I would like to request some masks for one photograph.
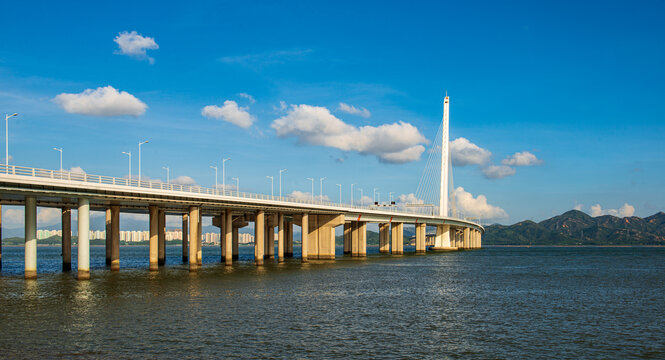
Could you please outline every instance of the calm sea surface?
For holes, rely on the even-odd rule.
[[[340,256],[336,262],[301,264],[297,259],[258,268],[251,263],[253,247],[241,247],[241,260],[229,269],[219,263],[219,247],[204,247],[204,268],[197,274],[190,274],[180,260],[180,247],[168,247],[167,266],[155,274],[147,271],[148,247],[121,247],[121,271],[113,274],[104,267],[104,247],[91,248],[91,281],[78,282],[74,272],[62,274],[58,247],[38,247],[38,281],[23,280],[23,248],[4,246],[0,290],[0,358],[68,357],[91,358],[438,358],[665,358],[665,248],[486,248],[478,251],[393,257],[377,254],[377,247],[370,248],[368,259],[358,260]],[[72,257],[75,269],[76,251]]]

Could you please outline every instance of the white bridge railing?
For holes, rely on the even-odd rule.
[[[138,188],[173,191],[221,196],[229,196],[239,198],[279,201],[303,204],[308,204],[347,208],[351,210],[376,210],[394,213],[413,214],[418,214],[431,216],[436,215],[435,208],[430,206],[421,207],[393,205],[360,205],[317,200],[316,197],[305,199],[288,196],[276,196],[219,189],[209,188],[196,185],[167,184],[159,180],[142,180],[99,175],[88,174],[83,172],[75,172],[64,170],[56,170],[42,169],[11,165],[0,164],[0,175],[11,175],[72,181],[108,185],[124,186]],[[463,216],[461,219],[467,220]]]

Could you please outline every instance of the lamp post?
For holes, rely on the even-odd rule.
[[[339,188],[339,203],[341,206],[342,202],[342,185],[340,184],[336,184]]]
[[[162,167],[162,169],[166,170],[166,172],[167,186],[170,182],[170,168],[168,167]]]
[[[363,189],[361,188],[358,190],[360,191],[361,199],[361,207],[364,206],[363,191]]]
[[[373,201],[376,202],[376,190],[378,190],[378,188],[373,188]]]
[[[314,189],[314,179],[312,178],[306,178],[307,180],[311,180],[312,184],[311,189],[312,189],[311,192],[311,199],[313,202],[314,198],[314,193],[313,195]]]
[[[321,203],[323,201],[322,192],[322,188],[323,180],[324,180],[327,178],[325,177],[321,178],[320,179],[320,199]]]
[[[210,166],[211,169],[214,169],[215,173],[215,192],[217,192],[218,182],[218,167],[216,166]]]
[[[141,145],[145,144],[149,142],[147,139],[146,141],[140,142],[138,143],[139,155],[139,162],[138,166],[139,168],[138,179],[139,185],[140,187],[141,177]]]
[[[239,178],[233,178],[231,179],[236,181],[236,188],[238,196],[239,196]]]
[[[6,166],[8,167],[9,162],[8,143],[8,120],[9,118],[14,116],[18,116],[18,113],[13,113],[15,114],[7,115],[6,116]]]
[[[355,205],[354,204],[353,195],[353,188],[355,184],[351,184],[351,206]]]
[[[131,180],[131,156],[132,156],[131,152],[124,152],[123,150],[122,154],[124,154],[128,156],[129,160],[129,164],[128,171],[129,169],[128,178],[130,182]]]
[[[223,158],[222,161],[222,165],[223,175],[222,173],[223,181],[223,186],[222,193],[224,196],[225,188],[225,162],[229,160],[231,160],[231,158]]]
[[[272,176],[266,176],[267,179],[268,177],[271,181],[271,197],[274,197],[274,177]]]
[[[279,196],[281,199],[282,195],[282,173],[286,171],[288,169],[283,169],[279,171]]]
[[[60,159],[60,173],[62,174],[63,169],[62,160],[62,147],[60,148],[55,148],[54,146],[53,150],[58,151],[59,151]]]
[[[391,206],[392,204],[392,196],[393,192],[389,192],[389,200]]]

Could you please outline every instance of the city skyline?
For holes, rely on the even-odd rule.
[[[268,194],[282,174],[282,192],[296,196],[324,196],[336,202],[340,183],[343,200],[349,202],[353,183],[355,199],[372,200],[372,189],[377,188],[384,202],[391,192],[396,200],[408,201],[415,191],[441,120],[444,93],[451,95],[451,143],[454,187],[461,204],[490,222],[513,223],[526,219],[540,220],[576,207],[594,216],[605,214],[646,216],[663,210],[663,143],[652,134],[663,133],[662,85],[664,50],[654,45],[665,33],[651,6],[624,8],[619,2],[603,3],[603,16],[595,16],[595,5],[564,3],[514,6],[485,3],[481,12],[465,4],[427,5],[429,11],[404,11],[389,4],[380,9],[357,3],[357,13],[340,13],[343,4],[323,6],[322,13],[348,18],[349,29],[332,28],[327,17],[296,10],[288,13],[268,4],[251,6],[205,3],[193,4],[198,14],[222,11],[240,15],[252,11],[256,17],[241,17],[254,31],[241,32],[233,15],[219,23],[205,16],[181,18],[178,11],[161,13],[169,25],[143,16],[153,10],[148,4],[137,4],[124,22],[110,21],[120,10],[96,4],[58,6],[57,22],[45,11],[30,18],[8,18],[0,38],[5,46],[0,51],[0,111],[20,114],[8,121],[11,164],[57,169],[62,155],[64,169],[114,176],[128,176],[128,157],[121,152],[131,152],[133,178],[139,175],[139,142],[150,141],[141,147],[141,177],[204,186],[240,184],[240,190]],[[296,19],[317,29],[318,34],[302,34],[295,39],[284,29],[273,27],[275,12],[287,21]],[[21,227],[23,210],[6,205],[3,209],[3,227]],[[412,29],[408,38],[379,20],[394,18]],[[58,223],[57,209],[40,209],[39,224]],[[96,25],[66,20],[92,12],[104,14]],[[415,20],[440,14],[457,14],[444,23]],[[478,31],[464,23],[473,16],[486,21]],[[25,4],[5,4],[9,13],[25,13]],[[367,28],[378,26],[382,32],[368,35]],[[367,13],[378,15],[364,22],[359,20]],[[443,40],[432,34],[451,33]],[[504,14],[505,22],[489,15]],[[186,42],[179,29],[187,29]],[[315,124],[314,132],[302,124]],[[50,28],[47,36],[37,29]],[[559,32],[572,35],[560,40]],[[71,41],[70,32],[81,35]]]

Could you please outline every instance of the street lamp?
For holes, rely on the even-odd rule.
[[[209,166],[210,168],[215,170],[215,192],[217,191],[218,177],[218,167],[216,166]]]
[[[323,180],[324,180],[327,178],[325,177],[321,178],[320,179],[320,199],[321,203],[323,201],[322,192],[322,188]]]
[[[361,189],[359,189],[361,197],[361,207],[364,206],[363,191],[362,187]]]
[[[378,188],[373,188],[373,201],[376,202],[376,190],[378,190]]]
[[[223,185],[222,194],[224,194],[225,188],[225,162],[229,160],[231,160],[231,158],[223,158],[222,161],[222,165],[223,175],[222,173],[223,181]]]
[[[392,204],[392,196],[393,192],[389,192],[389,204]]]
[[[18,116],[18,113],[13,113],[15,114],[7,115],[6,116],[6,166],[8,167],[9,162],[8,143],[8,120],[9,118],[14,116]]]
[[[138,165],[139,169],[138,179],[139,185],[140,187],[141,179],[141,145],[145,144],[149,142],[147,139],[146,141],[140,142],[138,143],[139,155],[139,163]]]
[[[271,181],[271,197],[274,197],[274,177],[272,176],[266,176],[267,179],[268,177]]]
[[[336,184],[339,188],[339,203],[341,206],[342,202],[342,185],[340,184]]]
[[[288,169],[283,169],[279,171],[279,196],[281,199],[282,195],[282,173],[286,171]]]
[[[168,167],[162,167],[162,169],[166,170],[167,178],[166,176],[167,182],[167,186],[170,182],[170,168]]]
[[[60,155],[60,173],[62,174],[63,169],[62,160],[62,147],[60,148],[55,148],[54,146],[53,150],[59,151]]]
[[[233,178],[231,179],[236,181],[236,189],[239,197],[239,178]]]
[[[353,188],[355,184],[351,184],[351,206],[355,205],[354,204],[353,195]]]
[[[314,193],[313,195],[314,189],[314,179],[312,178],[306,178],[307,180],[311,180],[312,184],[311,197],[312,202],[314,199]]]
[[[131,152],[124,152],[123,150],[122,154],[124,154],[128,156],[129,160],[129,169],[129,181],[131,181],[131,156],[132,156]]]

